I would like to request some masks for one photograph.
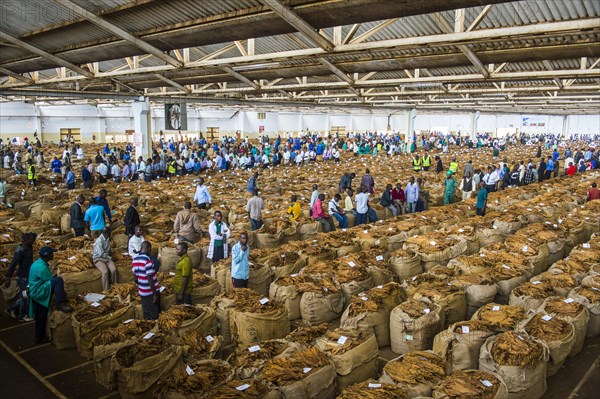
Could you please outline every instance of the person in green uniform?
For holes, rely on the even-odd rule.
[[[31,265],[29,273],[29,316],[35,318],[35,344],[49,343],[50,339],[46,335],[46,329],[47,319],[52,295],[54,293],[57,309],[68,314],[73,311],[72,307],[65,304],[67,297],[64,288],[64,282],[62,278],[57,276],[52,275],[48,262],[54,258],[55,249],[45,246],[40,249],[39,253],[40,257]]]
[[[447,172],[447,177],[445,181],[444,200],[444,205],[452,204],[454,201],[454,196],[457,184],[455,178],[454,180],[453,173],[450,171]]]
[[[176,295],[176,304],[186,304],[191,305],[191,300],[193,272],[192,263],[191,259],[188,254],[188,243],[182,242],[176,246],[176,253],[180,258],[176,266],[173,286],[173,290]]]

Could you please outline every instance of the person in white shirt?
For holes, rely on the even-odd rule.
[[[416,207],[419,197],[419,187],[412,175],[408,184],[405,190],[405,195],[407,207],[407,213],[413,213],[416,211]]]
[[[111,169],[111,173],[113,176],[113,181],[119,183],[121,182],[121,178],[120,173],[121,172],[120,168],[116,162],[112,167]]]
[[[142,229],[139,225],[134,228],[134,235],[130,239],[128,245],[128,252],[130,257],[134,258],[139,255],[141,248],[142,242],[145,241]]]
[[[460,183],[459,188],[459,189],[462,193],[462,199],[463,201],[469,198],[471,198],[473,192],[475,192],[477,186],[474,184],[473,179],[470,172],[466,172],[463,178]]]
[[[212,198],[207,188],[204,184],[204,179],[200,177],[193,200],[197,202],[198,208],[203,209],[208,209],[212,203]]]
[[[102,183],[106,182],[108,172],[108,168],[106,164],[103,162],[101,162],[96,168],[96,172],[98,173],[100,182]]]
[[[79,146],[77,146],[76,154],[76,158],[79,159],[83,159],[84,157],[84,155],[83,148],[82,148]]]
[[[368,201],[368,194],[363,191],[367,191],[362,186],[358,188],[358,193],[355,198],[356,210],[356,225],[367,224],[367,215],[369,210]]]
[[[337,147],[334,147],[332,151],[332,157],[333,159],[336,163],[340,161],[340,153]]]
[[[311,195],[310,201],[309,205],[310,204],[309,212],[311,215],[312,217],[312,210],[315,202],[320,194],[318,190],[318,186],[317,184],[313,184],[313,191]]]
[[[283,161],[284,165],[290,164],[289,163],[290,159],[290,155],[291,155],[288,149],[286,149],[283,155]]]
[[[295,161],[297,166],[300,166],[302,164],[303,160],[303,155],[301,151],[297,153]]]

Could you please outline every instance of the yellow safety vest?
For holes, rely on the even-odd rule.
[[[422,158],[422,163],[424,167],[427,167],[431,166],[431,161],[430,156],[429,156]]]
[[[421,158],[417,159],[419,160],[413,159],[413,170],[418,171],[420,171],[422,163],[422,159]]]
[[[30,165],[28,169],[28,179],[30,180],[37,179],[37,175],[35,175],[35,170],[33,165]]]
[[[175,161],[171,161],[173,162],[169,163],[168,169],[168,173],[176,173],[176,169],[175,165],[176,163]]]
[[[449,171],[456,173],[458,169],[458,163],[456,162],[451,162],[449,166]]]

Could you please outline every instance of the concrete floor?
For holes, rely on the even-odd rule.
[[[96,383],[92,363],[82,358],[75,349],[59,351],[51,344],[33,346],[34,330],[34,323],[19,323],[6,317],[0,317],[0,391],[4,397],[15,399],[51,399],[55,398],[84,399],[103,399],[120,397],[118,393],[109,391]],[[572,359],[568,360],[558,373],[548,379],[548,390],[542,399],[599,399],[596,385],[600,378],[600,337],[588,339],[582,352]],[[380,353],[381,365],[393,358],[398,357],[388,348],[381,348]]]

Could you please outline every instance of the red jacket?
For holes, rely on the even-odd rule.
[[[570,176],[575,175],[576,173],[576,169],[574,165],[570,165],[567,170],[566,174]]]

